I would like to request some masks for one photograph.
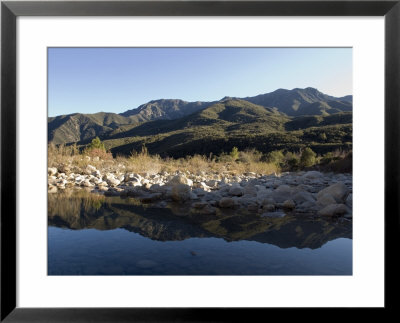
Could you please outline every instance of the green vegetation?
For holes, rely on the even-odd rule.
[[[300,164],[304,167],[309,167],[313,166],[316,162],[316,154],[311,148],[307,147],[302,151],[300,159]]]
[[[88,152],[89,151],[94,149],[98,149],[103,150],[105,151],[105,147],[103,141],[102,143],[99,137],[95,137],[87,147]]]
[[[230,151],[230,155],[232,159],[232,160],[236,161],[239,157],[239,151],[237,147],[233,147],[231,153]]]

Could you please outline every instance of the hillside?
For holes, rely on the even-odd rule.
[[[132,124],[133,120],[114,113],[107,113],[101,112],[94,114],[82,114],[78,113],[48,118],[48,141],[56,144],[71,143],[84,140],[88,140],[96,136],[101,136],[109,132],[123,124]]]
[[[230,99],[217,103],[203,110],[182,118],[174,120],[158,120],[137,125],[124,132],[119,132],[118,129],[101,138],[113,154],[129,154],[133,151],[139,151],[144,143],[150,152],[165,156],[182,157],[189,155],[228,152],[235,146],[242,150],[254,148],[262,152],[266,152],[279,149],[288,149],[294,151],[306,146],[310,146],[317,151],[324,152],[344,147],[350,148],[352,139],[352,116],[350,112],[324,116],[302,117],[293,118],[273,110],[238,99]]]
[[[242,150],[252,147],[263,152],[279,149],[296,151],[308,145],[318,152],[325,152],[340,148],[351,148],[352,136],[352,96],[337,98],[324,94],[313,88],[288,90],[280,89],[270,93],[242,99],[226,97],[216,102],[188,102],[180,100],[156,100],[119,114],[112,113],[74,114],[48,118],[48,141],[56,144],[73,143],[84,145],[91,141],[94,137],[99,136],[114,155],[119,154],[130,154],[133,150],[138,151],[144,143],[151,153],[155,153],[165,156],[182,157],[186,155],[228,152],[235,146]]]

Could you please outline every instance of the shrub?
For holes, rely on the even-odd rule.
[[[266,161],[269,163],[272,163],[276,165],[277,166],[281,166],[284,160],[284,156],[282,151],[280,150],[276,150],[278,151],[274,151],[267,153],[266,157]]]
[[[285,156],[284,157],[285,163],[285,167],[289,170],[296,170],[299,168],[300,164],[300,157],[296,154],[292,152],[286,152]]]
[[[242,162],[247,163],[260,162],[262,158],[262,153],[258,151],[255,149],[248,149],[244,151],[241,151],[239,154],[239,161]]]
[[[301,166],[305,167],[309,167],[314,165],[316,161],[316,153],[310,148],[308,147],[304,149],[301,154],[300,161]]]
[[[102,143],[99,137],[95,137],[87,147],[87,150],[97,149],[104,150],[105,152],[105,147],[103,141]]]
[[[231,150],[230,155],[233,161],[236,161],[239,157],[239,151],[237,147],[233,147],[232,152]]]

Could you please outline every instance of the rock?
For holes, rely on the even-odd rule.
[[[302,203],[301,204],[296,206],[296,212],[309,213],[313,213],[318,210],[315,203],[314,202],[306,201]]]
[[[247,184],[243,190],[243,195],[253,196],[257,196],[257,189],[255,185],[253,184]]]
[[[317,204],[324,207],[331,204],[337,204],[336,200],[334,198],[331,194],[327,193],[325,194],[320,196],[317,200]]]
[[[89,175],[93,173],[97,170],[96,167],[95,167],[91,165],[87,165],[86,170],[85,168],[85,173]]]
[[[219,184],[217,180],[208,180],[210,181],[206,181],[205,183],[208,187],[213,188],[217,188],[218,184]]]
[[[281,206],[282,208],[290,210],[294,209],[296,206],[295,202],[292,200],[287,200],[283,202]]]
[[[150,190],[153,192],[161,193],[165,193],[166,189],[167,188],[163,185],[162,187],[160,184],[153,184],[155,185],[151,185]]]
[[[348,213],[348,208],[343,204],[332,204],[328,205],[319,211],[318,210],[318,215],[323,216],[331,216],[329,217],[343,215],[347,213]]]
[[[184,175],[182,174],[180,174],[175,176],[170,180],[169,180],[167,184],[170,185],[176,185],[183,184],[191,187],[192,185],[193,187],[193,181],[189,179]]]
[[[327,193],[332,195],[332,196],[336,201],[336,202],[340,203],[344,201],[349,193],[349,190],[343,182],[338,182],[322,190],[317,193],[317,199],[318,199]]]
[[[92,160],[94,161],[98,161],[101,159],[97,156],[95,156],[95,158],[94,156]]]
[[[117,179],[113,177],[108,177],[107,180],[107,182],[109,185],[114,187],[119,185],[120,183],[121,182]]]
[[[310,171],[306,172],[303,176],[302,174],[302,178],[307,179],[319,179],[323,177],[323,174],[321,172],[317,171]]]
[[[243,188],[239,186],[232,186],[229,190],[229,194],[232,196],[242,196],[243,194]]]
[[[53,176],[57,174],[58,171],[57,168],[53,167],[49,167],[51,168],[48,168],[48,174],[49,176]]]
[[[315,203],[315,200],[314,195],[308,192],[304,191],[300,191],[293,195],[292,199],[298,204],[308,201],[314,203]]]
[[[183,202],[190,199],[191,197],[191,190],[190,186],[183,184],[177,184],[172,187],[171,194],[171,198],[175,201],[179,202]]]
[[[276,202],[280,203],[284,202],[284,201],[292,198],[291,195],[291,190],[280,190],[276,189],[276,190],[272,192],[272,196]],[[283,186],[287,186],[285,185],[282,185],[279,187]]]
[[[235,206],[235,202],[232,198],[228,197],[226,197],[222,198],[219,202],[219,207],[224,208],[233,208]]]
[[[207,185],[206,184],[203,180],[202,182],[198,183],[196,183],[196,187],[199,189],[201,189],[206,192],[210,192],[211,190],[209,186]]]

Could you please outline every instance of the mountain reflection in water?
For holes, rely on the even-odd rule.
[[[132,198],[106,197],[82,191],[75,192],[68,191],[57,194],[48,194],[48,222],[49,226],[74,230],[90,229],[103,230],[123,229],[157,241],[180,241],[192,238],[220,238],[228,242],[235,241],[254,241],[259,243],[275,245],[281,248],[288,248],[295,247],[300,249],[305,248],[315,249],[320,248],[329,241],[341,238],[352,239],[352,226],[351,221],[316,218],[310,216],[286,214],[282,217],[263,217],[258,214],[241,212],[237,210],[224,210],[218,209],[217,214],[212,215],[199,213],[185,205],[161,202],[152,204],[144,204]]]

